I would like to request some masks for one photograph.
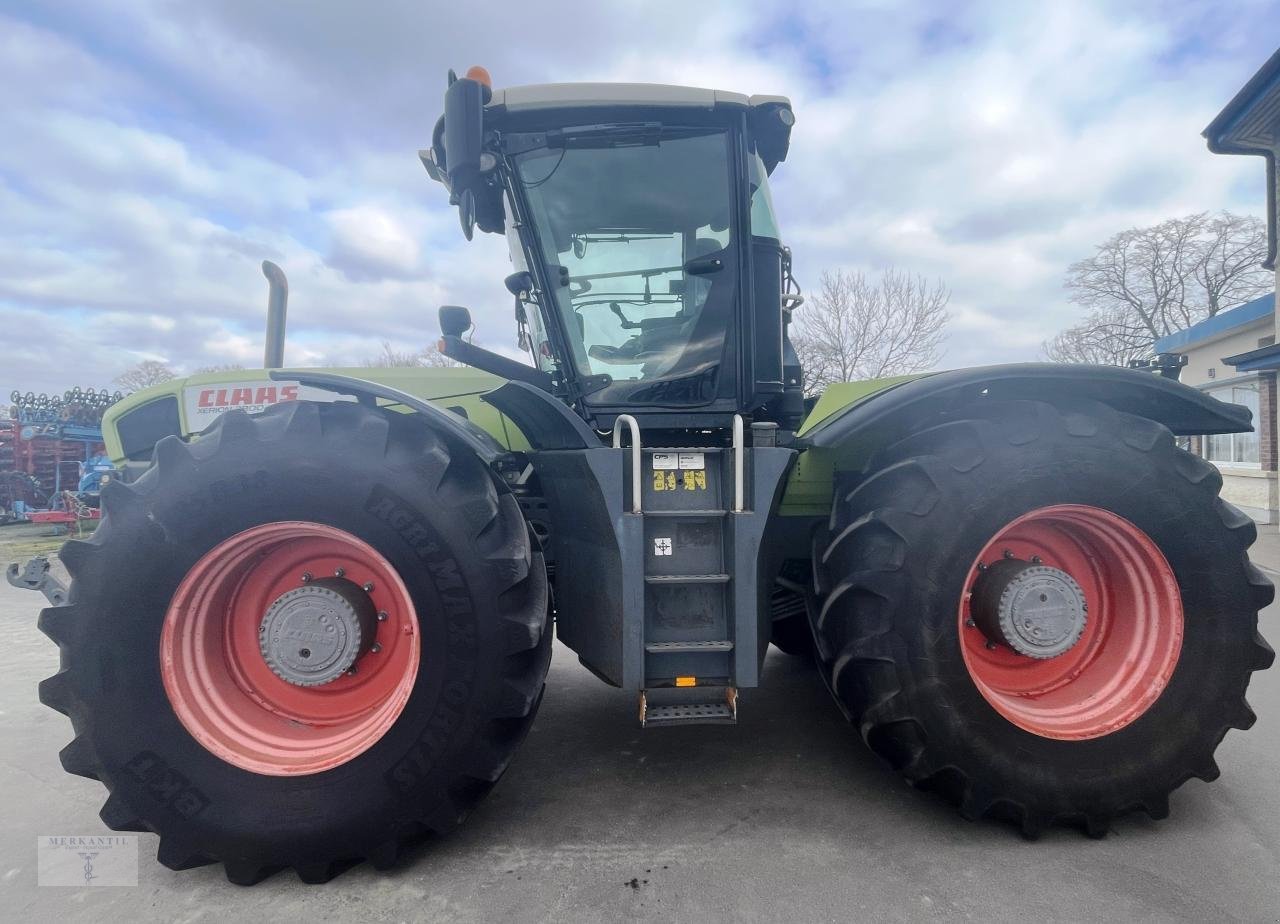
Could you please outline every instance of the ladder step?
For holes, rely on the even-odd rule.
[[[735,710],[725,703],[698,703],[656,706],[649,706],[646,710],[643,722],[644,727],[685,724],[736,724]]]
[[[661,575],[645,575],[645,582],[649,584],[666,585],[695,584],[706,584],[729,583],[730,575],[726,573],[714,574]]]
[[[698,652],[726,652],[732,650],[734,646],[731,640],[705,640],[703,641],[675,641],[646,643],[645,650],[650,653]]]
[[[693,688],[660,688],[641,691],[639,701],[639,716],[642,727],[662,725],[693,724],[737,724],[737,689],[733,687],[708,687]]]
[[[650,508],[645,511],[646,516],[655,517],[723,517],[727,515],[728,511],[721,509],[673,509],[669,510],[657,508]]]
[[[725,447],[643,447],[642,451],[648,453],[692,453],[719,454],[725,452]]]

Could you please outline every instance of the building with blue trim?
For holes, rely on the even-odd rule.
[[[1219,314],[1156,342],[1156,351],[1178,353],[1188,356],[1181,380],[1226,401],[1251,407],[1256,427],[1253,433],[1193,438],[1191,448],[1213,462],[1223,474],[1223,497],[1265,524],[1280,521],[1277,485],[1277,417],[1276,378],[1280,365],[1280,346],[1278,342],[1274,293]],[[1277,157],[1280,152],[1280,51],[1275,52],[1203,131],[1210,151],[1217,154],[1261,156],[1266,168],[1265,190],[1269,253],[1263,267],[1276,270],[1280,220]]]
[[[1271,293],[1216,315],[1155,342],[1156,352],[1182,354],[1188,359],[1179,379],[1224,401],[1248,407],[1254,414],[1255,432],[1191,438],[1191,449],[1215,464],[1223,475],[1222,496],[1262,524],[1280,523],[1280,485],[1277,473],[1276,369],[1272,367],[1257,368],[1246,358],[1276,350],[1275,294]]]

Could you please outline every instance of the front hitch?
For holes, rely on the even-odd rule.
[[[68,588],[57,578],[50,573],[50,562],[46,556],[35,556],[20,568],[17,562],[9,564],[6,573],[7,582],[18,588],[41,592],[54,607],[66,604]]]

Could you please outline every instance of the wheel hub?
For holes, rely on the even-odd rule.
[[[357,659],[371,645],[376,629],[376,612],[372,601],[353,583],[339,579],[321,579],[283,593],[269,607],[260,625],[259,642],[262,656],[273,673],[290,684],[307,687],[329,683],[351,670]]]
[[[993,564],[982,573],[975,585],[971,605],[972,618],[991,642],[1005,645],[1022,655],[1038,659],[1054,658],[1069,651],[1081,638],[1087,624],[1087,605],[1082,587],[1065,571],[1039,563],[1007,558]]]

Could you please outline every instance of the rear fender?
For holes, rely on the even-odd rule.
[[[1158,375],[1115,367],[1049,364],[1014,364],[949,371],[896,382],[864,396],[852,404],[808,424],[800,431],[799,446],[804,450],[790,480],[781,510],[782,514],[824,516],[829,509],[832,480],[835,470],[858,470],[876,450],[943,419],[964,414],[965,409],[990,400],[1036,400],[1060,406],[1079,400],[1093,400],[1124,412],[1162,423],[1176,435],[1246,432],[1252,429],[1250,410],[1218,401],[1204,392]]]

